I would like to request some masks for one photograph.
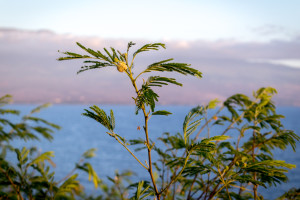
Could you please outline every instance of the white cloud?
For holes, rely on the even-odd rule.
[[[277,65],[281,65],[294,68],[300,68],[300,59],[277,59],[277,60],[275,59],[271,60],[273,59],[267,60],[269,59],[252,59],[254,60],[249,60],[250,62],[259,63],[268,63]]]

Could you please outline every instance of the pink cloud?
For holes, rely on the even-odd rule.
[[[108,40],[96,37],[84,37],[65,34],[61,35],[48,31],[31,31],[11,29],[0,29],[0,96],[8,93],[13,95],[16,102],[30,102],[34,103],[41,102],[66,103],[70,102],[85,103],[132,103],[131,97],[135,95],[125,75],[112,68],[91,71],[76,75],[82,63],[78,61],[69,61],[59,62],[55,60],[61,55],[58,51],[66,51],[83,52],[74,42],[78,41],[89,47],[100,50],[104,47],[112,46],[122,51],[126,50],[128,41],[122,40]],[[248,62],[252,59],[300,59],[300,40],[296,38],[292,41],[273,41],[266,43],[239,42],[234,40],[218,41],[166,41],[167,49],[156,52],[145,53],[136,59],[135,70],[140,71],[149,64],[158,60],[174,57],[176,62],[184,62],[189,63],[203,73],[203,79],[199,80],[191,77],[183,77],[166,73],[166,76],[172,76],[184,83],[183,87],[168,86],[159,90],[161,104],[199,104],[218,97],[222,100],[235,93],[245,93],[250,94],[261,86],[271,86],[277,88],[279,93],[276,98],[278,104],[285,105],[300,105],[300,69],[287,68],[279,64]],[[150,41],[136,40],[136,48],[148,42],[164,42],[162,41]]]

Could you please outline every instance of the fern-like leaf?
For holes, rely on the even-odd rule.
[[[135,99],[136,101],[136,114],[138,114],[138,112],[144,105],[149,106],[150,106],[151,111],[154,112],[155,106],[155,102],[157,102],[159,96],[149,87],[145,85],[142,85],[142,88],[139,90],[137,98]]]
[[[158,110],[160,111],[153,112],[152,115],[166,115],[166,116],[171,114],[173,114],[169,112],[164,110]]]
[[[159,47],[161,47],[165,49],[165,44],[159,43],[154,43],[152,44],[147,44],[142,47],[135,52],[134,51],[133,57],[134,57],[139,53],[152,50],[159,50]]]
[[[64,57],[60,57],[56,60],[61,61],[66,60],[79,59],[92,58],[91,56],[85,55],[81,55],[76,53],[68,52],[60,52],[68,56]]]
[[[200,124],[202,119],[194,119],[197,117],[201,114],[202,109],[203,108],[198,106],[198,107],[193,108],[188,114],[185,118],[183,125],[183,132],[185,144],[187,144],[188,139],[189,137],[196,129]]]
[[[169,83],[181,86],[183,85],[175,80],[177,79],[172,78],[156,76],[151,76],[147,79],[146,84],[147,85],[151,87],[152,86],[162,87],[162,85],[168,85],[168,83]]]
[[[98,69],[103,68],[109,66],[113,66],[112,64],[104,62],[93,61],[87,60],[89,61],[84,61],[84,63],[94,63],[94,65],[84,66],[82,66],[80,70],[76,73],[78,74],[85,71],[93,69]]]
[[[85,109],[86,112],[81,115],[83,115],[91,118],[95,120],[101,124],[105,127],[110,131],[113,132],[113,131],[115,127],[115,122],[113,112],[111,109],[110,117],[109,115],[108,117],[104,110],[101,109],[97,106],[95,105],[89,108],[93,111],[95,112],[88,111],[90,110]]]
[[[147,68],[143,73],[155,71],[166,72],[176,72],[185,75],[190,75],[194,76],[198,78],[202,78],[202,73],[199,71],[193,68],[187,67],[191,65],[190,64],[182,63],[171,63],[155,64],[155,63],[151,65],[147,67]]]

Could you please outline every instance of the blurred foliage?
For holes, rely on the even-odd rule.
[[[291,188],[291,189],[282,195],[281,197],[277,198],[277,200],[299,200],[300,198],[300,188],[296,189],[297,188]]]
[[[83,192],[83,187],[77,178],[78,174],[73,172],[79,169],[87,172],[94,183],[95,188],[101,180],[98,177],[92,166],[87,162],[85,160],[93,157],[95,149],[90,149],[82,155],[79,162],[75,164],[74,169],[65,177],[61,180],[56,180],[54,171],[55,163],[51,160],[55,153],[51,151],[42,153],[37,151],[35,147],[28,148],[24,147],[20,149],[13,146],[11,142],[16,139],[25,141],[34,140],[39,140],[40,138],[44,138],[48,140],[52,140],[54,131],[61,128],[57,125],[49,122],[41,118],[33,116],[42,109],[49,106],[49,104],[42,105],[34,109],[27,115],[20,117],[20,119],[11,121],[7,119],[7,115],[14,115],[15,120],[19,117],[20,111],[11,109],[5,109],[4,106],[11,102],[12,98],[9,94],[0,98],[0,148],[1,152],[0,159],[0,199],[58,199],[74,199]],[[15,156],[16,161],[11,160],[12,156]],[[10,156],[6,155],[10,152]]]

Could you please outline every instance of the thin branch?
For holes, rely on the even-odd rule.
[[[200,129],[197,134],[193,140],[196,141],[198,138],[200,134],[204,129],[214,118],[216,116],[224,109],[224,104],[221,108],[220,106],[220,109],[208,120],[206,122]]]
[[[23,200],[23,198],[21,194],[19,189],[17,187],[13,182],[10,177],[5,170],[0,167],[0,169],[2,172],[3,173],[4,173],[7,178],[12,185],[14,189],[17,193],[18,194],[18,198],[21,198],[19,199]]]
[[[150,170],[135,156],[130,150],[130,149],[126,148],[128,147],[118,139],[117,136],[114,136],[115,139],[124,147],[125,147],[125,149],[139,162],[146,170]]]
[[[191,199],[192,195],[191,194],[192,190],[198,176],[198,175],[197,173],[194,177],[194,178],[192,182],[192,184],[188,193],[187,200]]]
[[[148,172],[149,172],[154,189],[157,199],[160,200],[160,195],[161,195],[158,191],[153,174],[152,169],[152,163],[150,143],[148,131],[148,127],[149,113],[147,113],[146,109],[144,104],[142,105],[142,109],[144,116],[144,120],[145,124],[144,129],[145,133],[146,143],[148,154],[148,156],[149,168],[147,168]],[[137,95],[139,95],[139,94],[136,83],[136,79],[134,79],[132,75],[131,70],[128,70],[131,72],[128,75],[131,81]],[[132,65],[128,68],[131,69],[135,55],[132,60],[131,64]]]
[[[186,166],[188,160],[190,156],[190,153],[188,152],[186,157],[185,160],[184,166],[183,166],[181,170],[175,177],[176,178],[173,178],[169,184],[163,189],[158,193],[161,194],[167,189],[171,186],[171,184],[175,182],[177,179],[182,173]]]

